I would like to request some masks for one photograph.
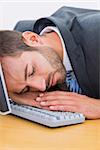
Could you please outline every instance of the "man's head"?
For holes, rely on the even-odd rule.
[[[24,93],[30,91],[45,91],[58,83],[62,83],[64,81],[65,77],[65,69],[59,56],[49,45],[50,44],[46,44],[45,40],[40,36],[35,33],[28,32],[24,33],[23,34],[23,38],[21,32],[11,31],[0,31],[0,59],[3,67],[7,85],[9,93]]]

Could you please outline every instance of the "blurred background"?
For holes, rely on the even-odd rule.
[[[100,0],[0,0],[0,30],[6,29],[10,29],[12,30],[17,22],[20,20],[28,20],[37,19],[41,17],[45,17],[50,15],[54,12],[59,8],[62,6],[67,6],[76,7],[92,9],[100,9]]]

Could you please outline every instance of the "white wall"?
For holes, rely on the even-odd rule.
[[[36,1],[34,0],[33,1],[27,0],[16,0],[18,1],[11,0],[13,1],[5,0],[0,0],[0,30],[5,29],[13,29],[13,28],[17,22],[17,21],[22,20],[30,20],[46,16],[48,16],[58,9],[60,7],[64,5],[69,6],[79,7],[83,8],[98,9],[100,8],[99,6],[100,4],[99,0],[39,0],[41,1],[37,0]]]

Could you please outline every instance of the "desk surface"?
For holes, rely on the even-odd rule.
[[[48,128],[44,126],[25,120],[14,116],[8,115],[6,116],[0,116],[0,150],[100,150],[100,119],[98,120],[88,120],[81,124],[80,124],[69,126],[58,128]]]

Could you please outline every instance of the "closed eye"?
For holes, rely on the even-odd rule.
[[[26,93],[30,91],[30,87],[28,86],[24,87],[20,92],[13,92],[16,94],[20,95]]]
[[[22,94],[26,93],[30,91],[30,87],[28,86],[27,86],[23,89],[22,90],[20,93],[17,94]]]
[[[25,86],[20,92],[17,92],[17,94],[22,94],[26,93],[30,91],[30,87],[29,86]],[[33,76],[35,72],[35,70],[33,66],[32,67],[32,71],[28,76],[29,77]],[[27,71],[28,65],[27,65],[25,69],[25,80],[27,80]]]
[[[34,67],[32,67],[32,71],[29,75],[29,77],[34,75],[35,71]]]

